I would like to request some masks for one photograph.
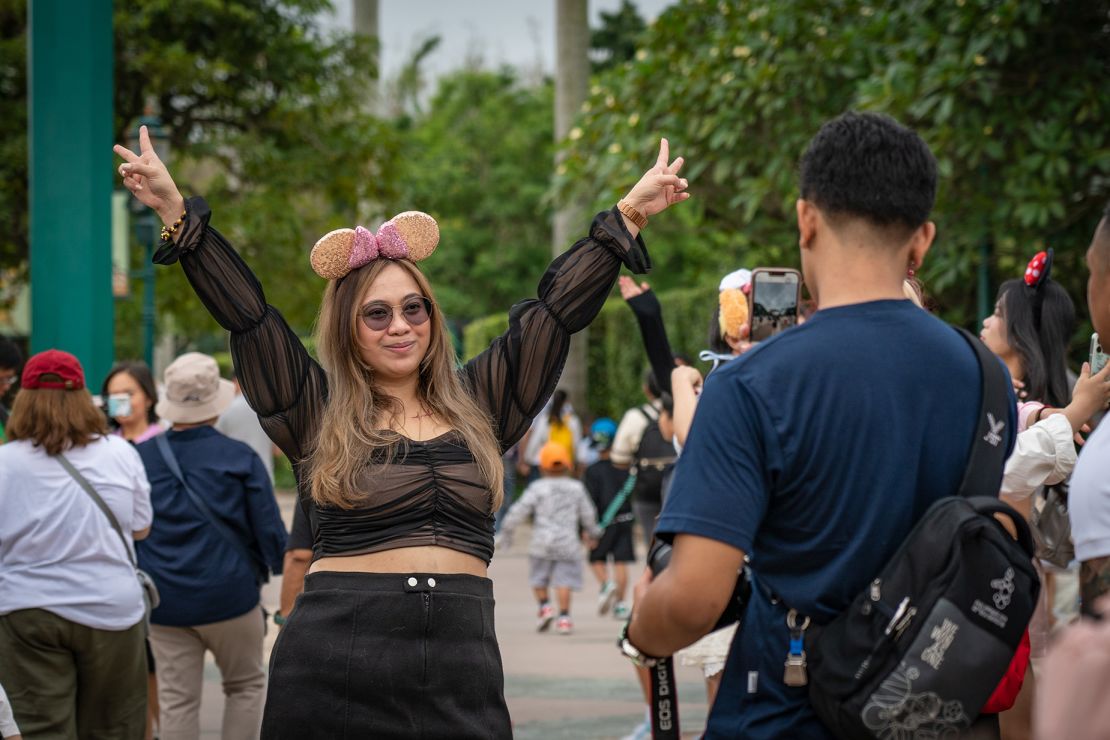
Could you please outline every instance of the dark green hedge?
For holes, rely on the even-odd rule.
[[[625,409],[642,401],[641,382],[647,361],[636,320],[622,299],[615,297],[608,301],[588,330],[589,415],[619,417]],[[696,357],[698,352],[706,348],[708,326],[716,298],[715,287],[668,291],[659,295],[672,349]],[[468,359],[487,347],[492,340],[507,329],[507,314],[501,313],[473,321],[464,329],[464,352]]]

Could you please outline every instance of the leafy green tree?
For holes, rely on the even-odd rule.
[[[646,29],[646,23],[631,0],[622,0],[620,8],[613,13],[600,11],[600,26],[590,30],[590,54],[593,71],[597,72],[631,60],[635,54],[639,37]]]
[[[398,190],[393,210],[420,209],[434,215],[441,229],[440,249],[422,266],[437,289],[437,300],[451,319],[465,320],[508,308],[512,303],[535,293],[535,286],[549,258],[551,206],[545,200],[553,155],[552,88],[549,83],[535,88],[521,86],[514,71],[508,68],[498,71],[464,70],[442,77],[425,113],[415,115],[404,134],[396,169],[387,175]]]
[[[0,0],[0,100],[4,101],[0,109],[0,272],[7,281],[20,282],[26,278],[28,248],[27,143],[26,25],[27,19],[25,0]],[[14,300],[15,295],[0,290],[0,304]]]
[[[271,299],[301,333],[310,330],[323,286],[307,269],[307,252],[316,238],[330,229],[377,217],[381,203],[390,196],[397,139],[395,127],[367,113],[365,89],[374,72],[371,43],[348,34],[325,36],[315,23],[327,0],[205,0],[180,4],[170,0],[117,0],[114,7],[116,138],[124,141],[138,116],[152,103],[164,123],[172,146],[170,165],[185,194],[204,194],[213,206],[213,223],[226,233],[257,271]],[[0,155],[0,266],[25,269],[27,252],[26,87],[26,0],[0,0],[0,90],[15,103],[0,108],[0,128],[5,134]],[[157,270],[158,317],[173,316],[176,329],[190,338],[217,331],[178,270]],[[118,303],[117,342],[129,354],[137,347],[138,285],[132,299]]]
[[[659,134],[671,137],[672,151],[687,156],[693,205],[651,226],[648,237],[657,266],[656,286],[708,284],[736,265],[797,264],[793,202],[797,196],[796,165],[806,143],[823,121],[848,109],[882,110],[918,130],[938,157],[942,178],[935,215],[940,234],[922,275],[948,318],[969,323],[975,318],[975,276],[981,243],[991,242],[990,264],[994,281],[1020,274],[1024,260],[1048,243],[1058,250],[1058,276],[1077,300],[1083,295],[1082,254],[1110,189],[1110,94],[1103,78],[1110,41],[1110,3],[1104,0],[1080,3],[1016,0],[899,1],[803,0],[720,2],[683,0],[663,13],[645,34],[633,61],[607,70],[597,79],[579,122],[565,143],[567,158],[559,174],[559,188],[592,191],[600,203],[610,201],[631,176],[629,152],[650,152]]]

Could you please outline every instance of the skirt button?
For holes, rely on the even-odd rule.
[[[428,578],[427,583],[429,587],[433,588],[436,586],[436,582],[434,578]]]
[[[418,582],[416,578],[415,577],[412,577],[408,578],[407,583],[409,587],[416,587]]]

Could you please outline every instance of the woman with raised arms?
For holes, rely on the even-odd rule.
[[[511,727],[504,699],[502,665],[494,631],[492,587],[486,571],[493,552],[493,515],[503,499],[501,454],[521,437],[553,391],[567,356],[570,335],[588,325],[603,305],[622,265],[639,274],[651,264],[639,233],[647,218],[690,196],[678,174],[683,158],[670,161],[665,138],[655,163],[617,206],[595,216],[587,235],[553,261],[539,283],[538,296],[512,307],[508,330],[460,370],[430,284],[416,263],[432,254],[439,230],[429,215],[410,211],[392,218],[375,233],[360,227],[329,232],[311,250],[312,268],[327,280],[317,327],[318,365],[274,307],[267,304],[261,285],[225,238],[209,224],[212,213],[202,197],[183,198],[142,128],[138,153],[116,145],[124,184],[141,202],[155,210],[166,226],[156,263],[180,262],[191,285],[216,320],[231,333],[231,350],[243,390],[266,430],[293,463],[301,501],[314,531],[314,560],[301,595],[273,650],[262,737],[510,737]]]

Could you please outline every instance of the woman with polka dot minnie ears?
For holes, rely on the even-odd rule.
[[[999,290],[994,314],[984,320],[980,337],[988,347],[1008,365],[1012,378],[1022,382],[1025,400],[1038,401],[1052,407],[1062,408],[1068,404],[1070,397],[1066,359],[1067,348],[1076,324],[1075,306],[1065,290],[1051,278],[1053,250],[1049,249],[1039,253],[1030,261],[1022,278],[1009,280],[1003,283]]]

